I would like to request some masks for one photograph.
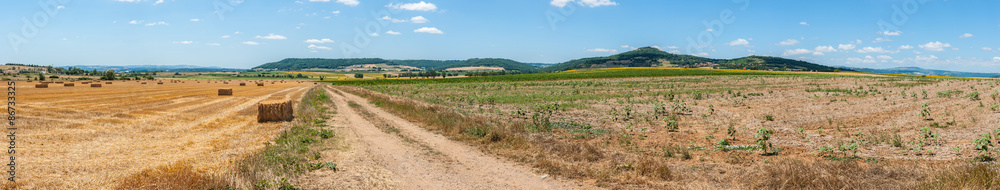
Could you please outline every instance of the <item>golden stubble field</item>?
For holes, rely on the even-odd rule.
[[[160,85],[155,81],[101,81],[102,87],[91,87],[78,81],[71,87],[53,83],[47,88],[34,88],[38,82],[17,82],[17,187],[27,189],[98,189],[113,188],[129,176],[154,168],[176,165],[190,166],[197,172],[215,176],[230,169],[233,162],[262,147],[285,127],[285,122],[257,123],[256,103],[270,99],[290,99],[296,102],[314,83],[264,81],[264,86],[257,86],[254,81],[233,80],[224,85],[224,81],[164,80]],[[233,88],[233,96],[218,96],[219,88]],[[240,86],[239,82],[245,82],[247,86]]]

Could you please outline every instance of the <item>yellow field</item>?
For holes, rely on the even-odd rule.
[[[113,188],[125,178],[155,168],[187,163],[196,171],[211,175],[223,173],[231,169],[232,162],[264,146],[264,143],[276,137],[287,124],[278,122],[256,123],[256,102],[269,99],[290,99],[296,102],[314,83],[280,82],[273,84],[268,80],[263,87],[245,81],[248,86],[239,86],[239,80],[230,83],[187,80],[175,83],[165,80],[161,86],[154,81],[115,81],[111,84],[99,83],[104,86],[96,89],[77,81],[75,87],[65,87],[61,84],[49,84],[49,88],[33,88],[36,83],[17,82],[17,127],[17,169],[18,187],[26,189],[101,189]],[[234,96],[217,96],[218,88],[233,88]]]

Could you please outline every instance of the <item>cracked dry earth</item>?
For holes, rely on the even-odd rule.
[[[426,130],[406,120],[382,110],[360,97],[334,89],[326,88],[337,113],[328,121],[328,125],[333,126],[339,139],[338,147],[324,151],[322,161],[336,163],[339,171],[327,170],[318,170],[307,173],[295,181],[306,189],[595,189],[587,184],[579,182],[557,179],[548,175],[534,172],[532,168],[490,156],[473,147],[450,140],[446,137]]]

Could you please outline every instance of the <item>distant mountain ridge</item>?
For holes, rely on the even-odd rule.
[[[828,72],[837,70],[837,68],[801,61],[769,56],[751,56],[733,59],[717,59],[707,58],[690,55],[672,54],[653,47],[643,47],[635,50],[605,57],[596,57],[573,60],[544,68],[544,71],[561,71],[573,69],[598,68],[621,67],[658,67],[662,66],[683,67],[708,67],[726,69],[774,70],[788,70],[819,71]]]
[[[917,67],[901,67],[882,69],[863,68],[851,67],[840,67],[861,72],[895,74],[922,75],[952,76],[957,77],[971,77],[990,78],[994,78],[1000,76],[1000,73],[985,73],[967,72],[953,71],[941,70],[925,69]]]
[[[128,65],[122,66],[100,65],[75,65],[71,66],[62,66],[62,68],[76,67],[85,70],[97,70],[102,71],[111,69],[120,72],[144,72],[148,71],[167,72],[232,72],[245,71],[246,69],[227,68],[217,67],[209,67],[190,65]]]

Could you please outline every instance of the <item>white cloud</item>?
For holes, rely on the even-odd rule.
[[[179,42],[174,42],[172,43],[179,44],[190,44],[195,43],[197,42],[189,41],[183,41]]]
[[[245,41],[247,42],[242,42],[242,44],[249,45],[259,45],[259,44],[258,42],[250,41]]]
[[[232,36],[229,35],[225,35],[221,36],[221,38],[228,38]]]
[[[975,35],[968,33],[966,33],[958,37],[961,38],[967,38],[972,37]]]
[[[338,10],[339,11],[334,11],[330,12],[333,14],[337,14],[338,15],[342,12]]]
[[[885,59],[883,60],[893,59],[891,56],[885,55],[880,55],[876,57],[879,59]]]
[[[796,55],[803,54],[811,53],[811,51],[806,49],[795,49],[793,50],[785,50],[783,54],[781,55],[786,56],[792,56]]]
[[[930,42],[926,44],[923,45],[919,45],[919,47],[924,49],[928,51],[944,51],[944,48],[949,47],[951,47],[951,45],[947,43],[942,43],[938,41],[934,42]]]
[[[168,23],[161,21],[157,22],[151,22],[146,24],[145,26],[149,26],[162,25],[169,25]]]
[[[414,30],[414,32],[421,33],[438,34],[442,34],[444,33],[440,30],[434,27],[424,27]]]
[[[610,49],[600,48],[596,48],[594,49],[588,49],[585,51],[592,52],[596,52],[611,53],[613,54],[618,52],[618,50]]]
[[[781,42],[779,42],[779,45],[783,46],[794,45],[799,43],[799,41],[794,39],[789,39],[785,40]]]
[[[189,21],[196,22],[200,21],[200,19],[189,19]]]
[[[890,51],[886,50],[881,47],[865,47],[856,51],[856,52],[861,53],[897,53],[899,52]]]
[[[933,55],[923,56],[924,55],[919,55],[913,58],[916,61],[921,61],[925,62],[934,61],[938,59],[940,59],[939,58]]]
[[[750,44],[749,43],[747,40],[743,39],[739,39],[726,43],[726,45],[732,46],[743,45],[745,46]]]
[[[386,5],[386,7],[397,9],[416,11],[433,11],[437,10],[437,6],[432,3],[427,3],[423,1],[421,1],[418,3],[394,4],[390,3],[389,5]]]
[[[309,39],[304,42],[306,43],[333,43],[336,41],[329,39],[325,38],[323,39]]]
[[[157,5],[164,2],[164,0],[158,0],[152,5]]]
[[[993,57],[993,60],[999,62],[1000,62],[1000,57]]]
[[[798,24],[802,25],[806,25],[806,26],[810,25],[806,22],[801,22]]]
[[[665,48],[672,49],[677,49],[680,47],[676,46],[668,46]]]
[[[56,7],[58,8],[56,9],[65,9],[66,7],[61,5]]]
[[[341,3],[345,5],[352,6],[352,7],[355,6],[359,5],[361,3],[357,0],[338,0],[335,2],[340,3]]]
[[[889,36],[898,36],[902,34],[904,32],[900,31],[891,32],[889,31],[885,31],[881,33],[884,35]]]
[[[891,39],[881,38],[877,38],[872,42],[876,43],[885,42],[892,41]]]
[[[278,40],[282,40],[287,39],[287,37],[279,35],[276,35],[272,33],[267,36],[261,36],[259,35],[254,38],[261,39]]]
[[[386,34],[393,35],[399,35],[402,33],[398,32],[397,32],[390,30],[386,32]]]
[[[837,52],[837,50],[831,46],[818,46],[813,50],[816,52]]]
[[[377,37],[381,35],[377,33],[376,33],[372,33],[368,35],[375,37]]]
[[[128,23],[130,24],[139,24],[143,22],[144,21],[141,21],[133,20]]]
[[[915,47],[908,45],[902,45],[897,48],[903,50],[908,49],[912,49]]]
[[[611,0],[551,0],[550,4],[557,7],[565,7],[568,3],[573,2],[575,1],[578,5],[585,6],[592,8],[602,6],[611,6],[618,5],[618,3]]]
[[[994,48],[986,47],[982,47],[981,49],[985,51],[992,51],[993,49]]]
[[[679,54],[682,52],[678,50],[670,50],[672,51],[668,51],[668,53]]]
[[[429,22],[429,20],[422,16],[415,16],[417,17],[412,17],[410,20],[410,22],[415,23],[425,23]]]
[[[216,43],[206,43],[206,45],[213,46],[219,46],[222,44]]]
[[[851,50],[856,48],[857,46],[853,44],[839,44],[838,47],[839,49],[846,50]]]
[[[306,47],[313,50],[319,49],[324,50],[332,50],[332,48],[324,46],[318,46],[314,44],[310,44],[310,45]]]
[[[391,20],[391,22],[396,23],[407,22],[407,20],[403,20],[399,19],[391,18],[388,16],[383,16],[383,17],[379,19],[384,20]]]

